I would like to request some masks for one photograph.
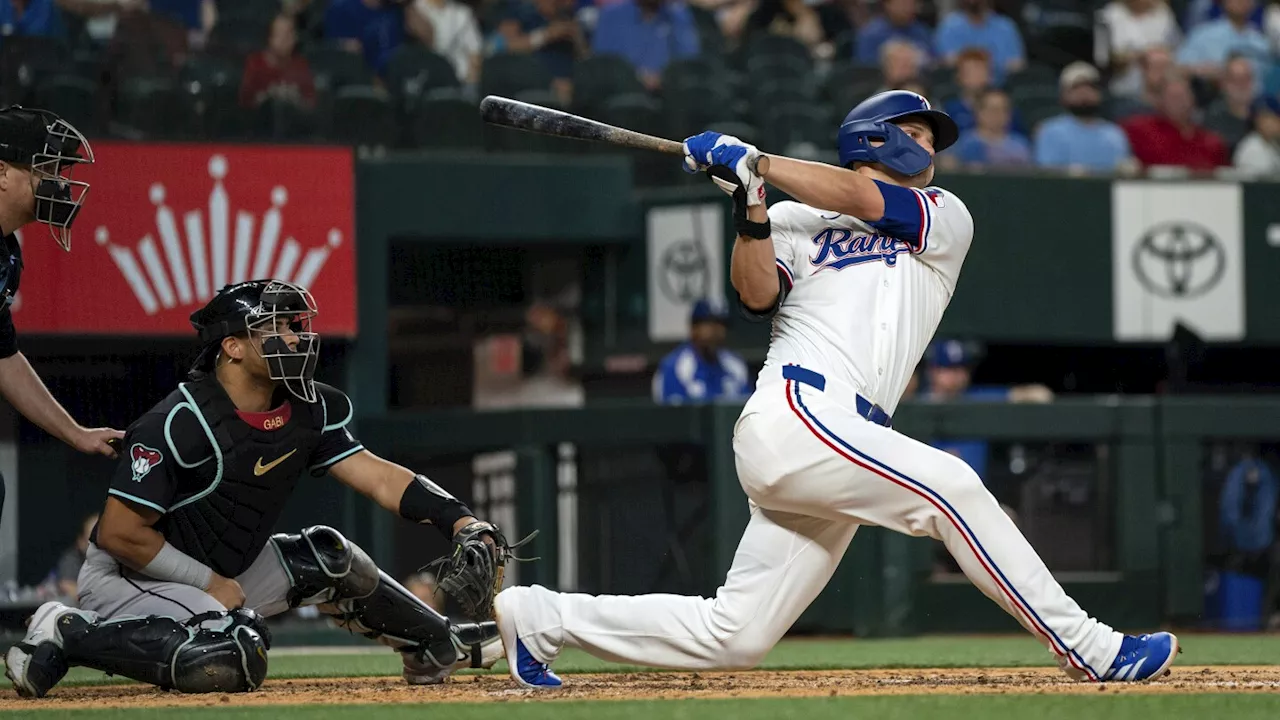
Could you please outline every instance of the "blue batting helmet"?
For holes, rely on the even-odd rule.
[[[981,345],[954,338],[938,338],[926,347],[925,360],[928,366],[948,368],[953,367],[973,367],[978,361],[982,353]]]
[[[843,121],[838,134],[839,164],[846,167],[853,162],[880,163],[897,172],[910,176],[918,175],[929,167],[932,160],[925,150],[893,123],[909,119],[919,119],[928,123],[934,132],[934,152],[940,152],[955,143],[959,135],[958,127],[952,118],[944,112],[933,109],[927,99],[916,93],[903,90],[892,90],[877,94],[865,100],[852,109]],[[883,141],[882,145],[872,148],[871,141]]]
[[[710,298],[701,298],[692,306],[690,319],[692,323],[711,321],[727,323],[729,319],[729,312],[727,306],[718,299]]]

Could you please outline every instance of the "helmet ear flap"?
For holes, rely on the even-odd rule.
[[[896,172],[908,176],[920,175],[932,165],[932,158],[928,152],[897,126],[890,122],[878,121],[852,121],[842,125],[839,136],[839,154],[843,164],[847,166],[851,162],[862,162],[879,163]],[[877,146],[872,146],[873,141],[882,142]]]

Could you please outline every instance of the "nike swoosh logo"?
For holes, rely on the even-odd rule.
[[[259,458],[254,467],[254,472],[255,476],[260,476],[274,468],[294,454],[297,448],[265,465],[262,464],[262,457]]]

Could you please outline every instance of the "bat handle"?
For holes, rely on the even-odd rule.
[[[750,162],[750,168],[753,173],[761,177],[769,171],[769,158],[767,155],[759,154]]]

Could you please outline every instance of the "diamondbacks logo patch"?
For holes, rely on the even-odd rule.
[[[159,451],[138,443],[131,445],[130,451],[132,478],[135,482],[140,482],[151,470],[162,462],[164,456]]]

